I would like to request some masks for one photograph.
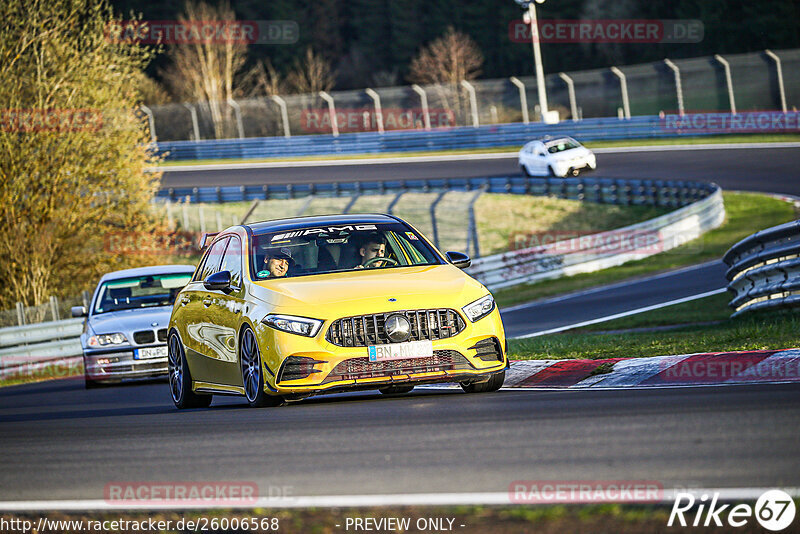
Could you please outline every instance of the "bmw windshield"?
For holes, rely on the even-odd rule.
[[[192,277],[192,273],[171,273],[173,274],[153,275],[107,280],[100,287],[95,301],[94,314],[123,310],[159,306],[171,306],[174,302],[176,295],[189,281]]]
[[[441,264],[440,258],[418,233],[401,223],[374,223],[301,228],[255,235],[253,243],[252,270],[254,281],[282,277],[297,277],[327,273]]]

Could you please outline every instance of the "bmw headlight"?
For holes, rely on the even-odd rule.
[[[261,322],[275,329],[299,335],[310,337],[315,336],[323,324],[323,321],[317,319],[286,315],[269,314]]]
[[[129,343],[123,333],[112,333],[110,334],[103,334],[89,337],[88,345],[92,347],[115,345]]]
[[[495,303],[492,295],[487,295],[463,307],[462,309],[472,323],[490,314],[495,309]]]

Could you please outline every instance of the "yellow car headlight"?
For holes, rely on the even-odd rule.
[[[294,334],[310,337],[314,337],[318,332],[322,326],[324,321],[311,318],[286,315],[270,314],[262,319],[262,323],[272,328]]]
[[[462,309],[472,323],[490,314],[495,309],[495,303],[492,295],[487,295],[463,307]]]

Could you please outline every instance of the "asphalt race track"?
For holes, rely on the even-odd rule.
[[[800,384],[635,390],[579,391],[504,391],[470,396],[459,391],[423,391],[392,398],[370,393],[319,397],[279,408],[251,409],[239,398],[217,398],[210,408],[179,412],[172,407],[166,383],[87,390],[75,379],[0,389],[0,452],[0,501],[89,499],[102,501],[104,485],[123,482],[214,481],[256,482],[263,496],[273,488],[288,486],[293,496],[487,492],[505,492],[515,480],[655,480],[666,487],[720,488],[799,487],[797,452],[800,445]]]
[[[510,338],[566,326],[687,297],[697,295],[725,287],[727,282],[724,277],[727,267],[721,260],[637,280],[610,285],[512,307],[504,311],[501,307],[501,312],[506,334]]]
[[[797,452],[800,448],[800,384],[651,389],[502,391],[491,394],[466,395],[458,390],[418,390],[406,396],[387,397],[370,392],[318,397],[278,408],[250,409],[241,397],[216,397],[210,409],[176,411],[163,381],[85,391],[82,380],[68,379],[0,389],[0,501],[57,500],[104,500],[104,486],[117,482],[230,481],[257,483],[263,496],[280,487],[296,496],[503,492],[516,480],[654,480],[666,487],[751,488],[800,486]],[[800,148],[607,153],[598,156],[602,176],[714,180],[725,188],[800,194]],[[718,261],[703,266],[511,308],[503,313],[509,336],[553,328],[662,302],[723,287],[724,266]],[[493,160],[165,173],[163,186],[260,184],[270,182],[474,176],[517,174],[515,157]]]
[[[598,170],[586,176],[616,178],[682,179],[717,182],[724,189],[758,191],[800,195],[800,147],[788,148],[751,148],[625,152],[606,152],[597,154]],[[246,185],[260,185],[272,183],[303,183],[364,180],[371,181],[410,179],[500,176],[520,174],[516,153],[506,158],[476,159],[410,163],[392,163],[322,166],[314,166],[165,172],[162,181],[162,188]]]

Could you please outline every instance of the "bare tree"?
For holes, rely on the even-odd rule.
[[[310,46],[308,47],[305,54],[302,59],[295,60],[294,66],[287,76],[286,80],[288,87],[292,92],[299,93],[310,93],[315,94],[321,91],[328,91],[335,85],[335,76],[328,61],[320,55],[315,53]]]
[[[269,59],[260,61],[243,76],[238,84],[237,92],[243,96],[248,97],[252,97],[278,95],[284,92],[285,81],[274,67]]]
[[[411,82],[423,84],[443,83],[458,84],[463,80],[475,79],[480,73],[480,69],[483,63],[483,55],[475,42],[466,34],[455,31],[453,27],[449,27],[444,35],[420,50],[417,56],[412,60],[409,71],[408,78]]]
[[[483,63],[483,55],[475,42],[466,34],[455,31],[453,27],[449,27],[445,34],[422,49],[410,64],[408,78],[411,82],[434,85],[435,91],[444,108],[453,110],[461,124],[468,113],[468,96],[460,85],[461,81],[474,79],[481,73],[480,69]]]
[[[194,42],[178,43],[170,47],[168,54],[171,60],[171,66],[163,73],[163,77],[171,88],[176,97],[191,101],[202,101],[207,102],[217,138],[231,137],[234,133],[231,117],[231,110],[226,101],[234,97],[234,85],[236,76],[245,64],[247,45],[242,39],[228,39],[204,41],[198,39]],[[201,1],[188,0],[184,8],[184,14],[179,17],[179,21],[191,27],[200,23],[212,21],[218,24],[236,21],[235,14],[226,1],[216,7]]]

